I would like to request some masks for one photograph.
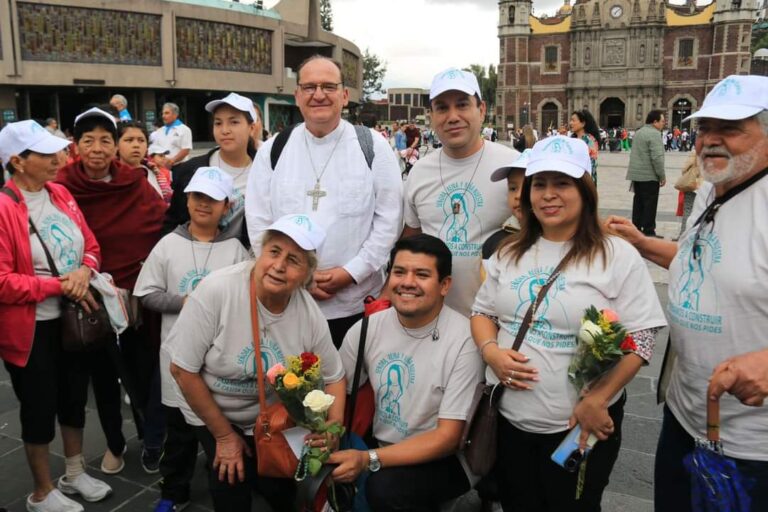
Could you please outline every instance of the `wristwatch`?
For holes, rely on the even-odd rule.
[[[381,463],[378,456],[377,452],[374,450],[368,450],[369,457],[368,470],[371,472],[378,472],[381,468]]]

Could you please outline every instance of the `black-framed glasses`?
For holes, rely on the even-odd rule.
[[[331,94],[336,92],[343,83],[342,81],[338,83],[310,83],[298,84],[299,89],[306,95],[314,94],[319,87],[324,94]]]

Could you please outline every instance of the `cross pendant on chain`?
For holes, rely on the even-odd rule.
[[[312,197],[312,203],[313,201],[312,210],[317,211],[318,206],[320,198],[326,196],[327,192],[321,189],[319,179],[312,190],[307,191],[306,195]]]

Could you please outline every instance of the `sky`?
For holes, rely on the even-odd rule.
[[[387,72],[383,81],[383,87],[409,87],[428,88],[434,75],[449,67],[465,68],[472,64],[497,65],[499,58],[499,41],[497,36],[498,14],[498,0],[331,0],[334,33],[353,42],[363,51],[367,48],[386,62]],[[563,4],[563,0],[533,0],[534,15],[553,14]],[[278,0],[264,0],[265,7],[272,7]],[[252,0],[241,0],[247,4]]]

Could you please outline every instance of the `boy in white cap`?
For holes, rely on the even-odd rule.
[[[690,478],[683,461],[693,450],[697,439],[706,438],[707,428],[706,410],[711,401],[720,401],[720,436],[724,453],[731,459],[745,480],[755,482],[744,490],[753,510],[768,510],[768,428],[768,408],[764,404],[768,391],[768,316],[764,310],[768,293],[768,226],[765,215],[768,198],[768,83],[768,77],[733,75],[719,82],[708,94],[700,110],[688,118],[697,120],[696,151],[704,183],[699,189],[686,230],[677,243],[653,239],[638,232],[627,219],[610,217],[607,224],[635,245],[643,256],[669,269],[669,313],[672,347],[677,356],[675,364],[668,364],[669,378],[664,416],[655,462],[655,502],[657,511],[689,511],[692,492]]]
[[[183,191],[199,167],[215,166],[233,178],[233,190],[228,210],[220,223],[225,232],[236,235],[247,249],[250,245],[244,223],[244,213],[245,193],[252,160],[256,153],[252,136],[257,127],[259,118],[251,99],[235,93],[231,93],[221,99],[214,100],[206,104],[205,109],[212,115],[213,133],[217,146],[206,154],[189,159],[173,168],[173,183],[174,197],[167,212],[163,232],[170,232],[189,220],[186,198]]]
[[[198,448],[194,433],[185,422],[176,402],[177,392],[169,371],[170,359],[165,342],[171,329],[189,295],[204,277],[214,270],[247,260],[248,253],[234,235],[220,230],[220,223],[229,208],[229,199],[233,193],[232,177],[216,167],[200,167],[185,189],[190,220],[160,240],[144,263],[133,294],[140,297],[143,307],[162,313],[160,363],[152,391],[161,395],[166,424],[166,438],[164,446],[143,446],[142,465],[147,473],[162,472],[162,495],[157,510],[171,510],[189,501],[189,487]]]
[[[405,184],[404,199],[405,237],[423,232],[437,237],[445,242],[453,253],[454,281],[445,303],[468,317],[472,302],[481,282],[481,248],[486,239],[498,229],[511,214],[507,204],[507,188],[504,183],[492,183],[489,177],[493,171],[515,160],[517,152],[499,144],[482,139],[481,131],[486,109],[476,77],[472,73],[452,68],[439,73],[434,77],[430,91],[433,127],[443,145],[441,150],[434,152],[415,163]]]

